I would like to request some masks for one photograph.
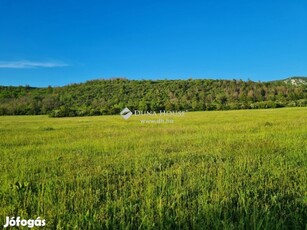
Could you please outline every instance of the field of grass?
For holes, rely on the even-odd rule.
[[[133,116],[126,121],[119,116],[82,117],[68,118],[49,118],[45,116],[22,116],[0,117],[0,226],[4,225],[6,216],[19,216],[25,219],[34,219],[39,216],[47,221],[47,229],[307,229],[307,108],[288,108],[284,109],[202,112],[187,113],[181,117],[173,117],[174,123],[140,123],[140,117]],[[154,116],[145,119],[156,119]]]

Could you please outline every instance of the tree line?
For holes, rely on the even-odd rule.
[[[118,114],[123,108],[128,107],[131,111],[136,110],[150,111],[171,110],[203,111],[210,110],[256,109],[286,107],[307,106],[307,85],[295,85],[287,84],[282,81],[268,82],[258,82],[238,80],[209,80],[205,79],[173,80],[129,80],[120,78],[105,80],[93,80],[78,84],[73,84],[61,87],[54,87],[38,88],[27,86],[0,86],[0,115],[31,115],[48,114],[53,117],[80,116],[105,115]]]

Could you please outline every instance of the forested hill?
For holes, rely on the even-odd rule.
[[[294,85],[288,84],[283,81],[265,82],[259,82],[236,80],[144,80],[111,79],[109,80],[94,80],[79,84],[73,84],[61,87],[34,88],[29,86],[22,87],[0,86],[0,115],[26,115],[49,114],[54,117],[96,115],[117,114],[126,106],[131,110],[148,110],[152,111],[167,110],[186,110],[190,111],[211,110],[245,109],[272,108],[290,106],[307,106],[307,84]]]

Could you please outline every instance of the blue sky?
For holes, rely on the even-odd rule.
[[[278,79],[296,75],[307,76],[307,0],[270,1],[258,0],[207,0],[202,1],[132,0],[128,1],[104,0],[97,1],[47,0],[0,0],[0,85],[8,85],[57,86],[99,78],[124,77],[131,79],[185,79],[189,78],[246,79],[265,81]]]

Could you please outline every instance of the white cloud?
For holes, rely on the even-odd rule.
[[[69,66],[68,64],[59,62],[39,62],[22,60],[20,61],[0,61],[0,68],[12,68],[16,69],[29,68],[45,68],[62,67]]]

